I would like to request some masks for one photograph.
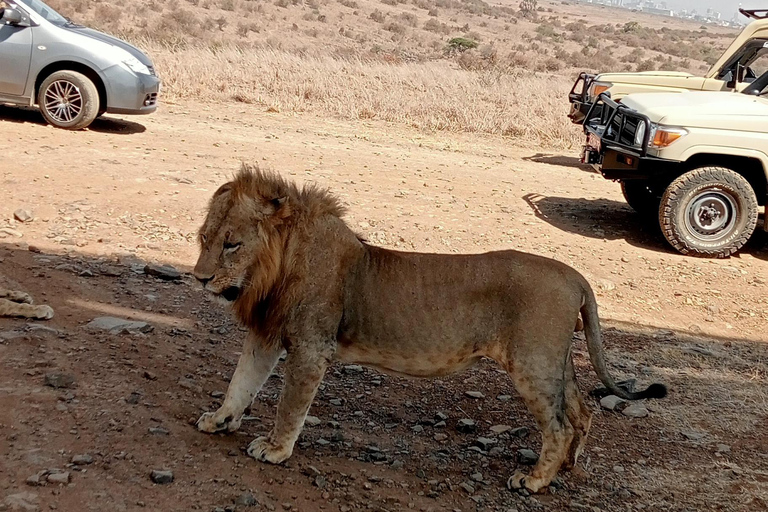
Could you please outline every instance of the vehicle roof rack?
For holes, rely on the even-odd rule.
[[[740,13],[749,18],[758,19],[764,19],[768,18],[768,9],[750,9],[752,10],[740,8],[739,11]]]

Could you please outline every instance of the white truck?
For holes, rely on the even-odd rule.
[[[657,217],[664,236],[673,247],[682,253],[706,257],[727,257],[739,250],[750,238],[757,224],[759,207],[768,201],[768,71],[745,86],[741,92],[640,93],[627,95],[620,104],[605,93],[600,94],[585,114],[584,129],[587,138],[581,161],[592,165],[606,178],[620,181],[625,200],[639,213]]]
[[[741,13],[754,20],[745,27],[720,58],[709,70],[705,76],[696,76],[688,73],[665,71],[657,71],[626,73],[609,73],[591,74],[583,71],[576,81],[569,95],[571,106],[569,116],[574,123],[582,123],[585,115],[600,94],[608,92],[613,100],[621,101],[627,94],[649,92],[723,91],[741,91],[756,79],[763,71],[768,70],[768,9],[760,10],[750,10],[740,9]]]

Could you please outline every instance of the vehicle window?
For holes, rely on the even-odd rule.
[[[58,25],[64,25],[68,23],[68,20],[53,9],[40,0],[26,0],[25,3],[30,9],[51,23]]]
[[[751,62],[747,64],[754,72],[756,76],[760,76],[768,70],[768,48],[762,48],[757,54]]]

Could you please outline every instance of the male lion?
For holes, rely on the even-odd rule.
[[[193,273],[205,289],[229,302],[240,320],[251,329],[222,406],[216,412],[203,414],[197,424],[199,430],[211,433],[238,429],[244,411],[269,376],[284,348],[287,352],[284,388],[271,434],[253,441],[246,452],[256,459],[277,464],[289,458],[326,368],[333,361],[366,364],[390,373],[420,377],[442,376],[468,367],[484,356],[494,359],[506,370],[542,430],[543,442],[540,459],[529,477],[517,472],[507,484],[537,492],[549,484],[563,464],[569,469],[576,463],[590,427],[591,413],[579,394],[571,354],[571,340],[580,312],[583,319],[590,357],[600,379],[611,392],[626,399],[662,398],[667,389],[658,383],[641,392],[631,393],[617,386],[607,370],[601,343],[596,301],[589,285],[579,272],[557,261],[511,250],[475,255],[447,255],[398,252],[365,244],[345,225],[338,200],[325,190],[310,185],[300,189],[278,176],[244,164],[235,179],[215,191],[199,236],[202,251]]]

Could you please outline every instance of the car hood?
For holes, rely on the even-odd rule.
[[[147,55],[137,48],[117,38],[90,28],[77,25],[62,27],[67,30],[86,36],[122,49],[128,52],[143,64],[147,66],[152,66],[152,62]]]
[[[689,73],[668,71],[649,71],[647,72],[619,73],[605,73],[597,75],[596,80],[602,82],[621,83],[644,84],[655,84],[658,78],[663,77],[690,77],[695,76]]]
[[[764,98],[732,92],[693,92],[679,93],[649,93],[631,94],[622,100],[623,104],[649,117],[652,122],[673,126],[711,128],[722,128],[731,123],[737,123],[749,120],[751,124],[757,122],[768,131],[768,100]]]

